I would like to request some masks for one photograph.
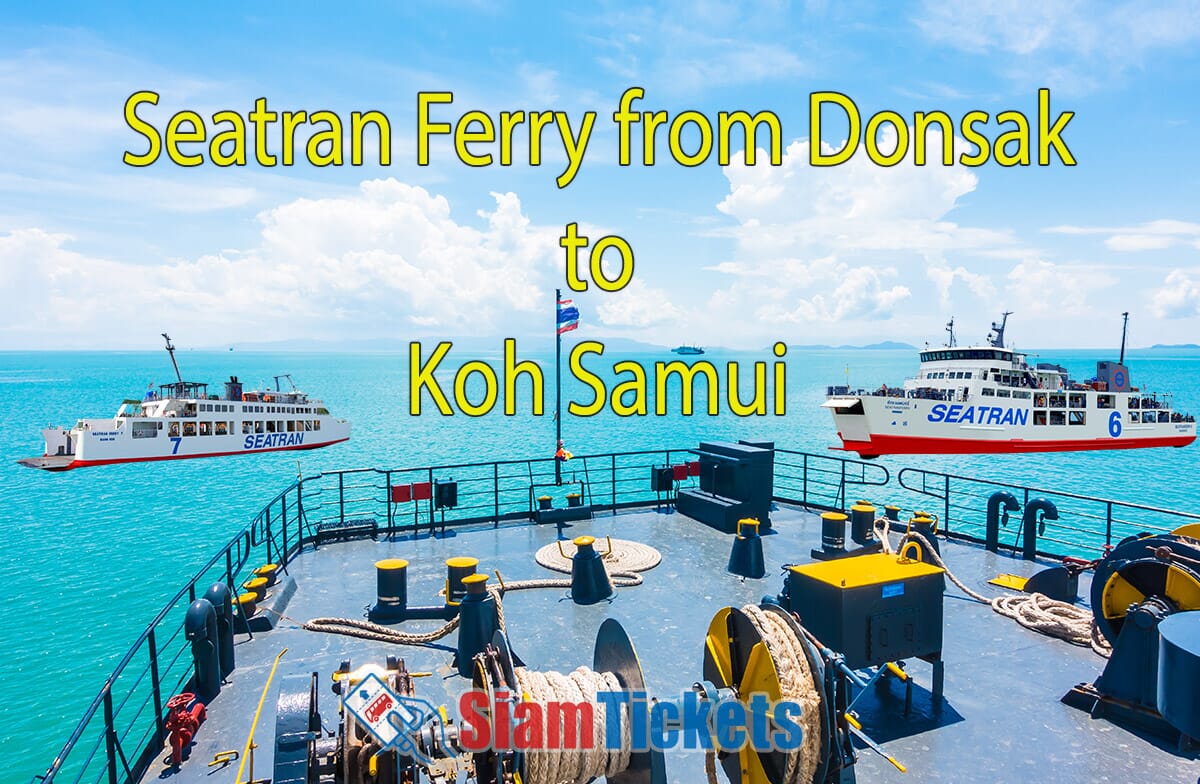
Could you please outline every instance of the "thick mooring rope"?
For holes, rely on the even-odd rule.
[[[1009,594],[996,597],[988,597],[971,589],[950,570],[928,540],[922,534],[910,531],[900,538],[900,548],[908,541],[916,541],[938,566],[944,569],[947,577],[968,597],[978,602],[989,605],[994,611],[1034,631],[1061,639],[1081,647],[1089,647],[1097,654],[1106,658],[1111,657],[1112,647],[1099,630],[1092,611],[1072,604],[1051,599],[1043,594]],[[887,518],[879,518],[874,522],[885,552],[894,552],[889,539],[891,521]]]
[[[611,550],[604,554],[602,560],[611,577],[628,577],[653,568],[661,562],[661,553],[656,549],[640,542],[618,539],[597,539],[595,545],[607,547],[611,544]],[[553,543],[542,547],[535,554],[535,559],[538,564],[551,570],[569,574],[572,570],[572,558],[577,549],[572,542],[562,542],[562,551],[559,550],[559,543]]]
[[[423,645],[442,639],[458,628],[459,620],[457,616],[436,630],[424,633],[406,632],[360,619],[329,617],[318,617],[303,623],[302,628],[311,631],[338,634],[374,641],[404,645]],[[661,554],[655,548],[633,541],[612,539],[612,552],[603,558],[613,585],[620,588],[642,585],[643,579],[638,572],[651,569],[661,561]],[[508,592],[524,590],[571,587],[571,580],[562,578],[504,581],[501,585],[488,587],[496,601],[500,629],[505,629],[502,596]],[[569,574],[571,570],[570,556],[574,553],[574,544],[563,543],[564,551],[569,554],[566,560],[561,559],[557,544],[547,545],[536,552],[535,559],[539,564],[552,570]]]
[[[528,699],[541,705],[542,739],[554,736],[564,739],[573,736],[579,740],[577,747],[530,751],[526,755],[526,774],[524,780],[528,784],[583,784],[603,776],[614,776],[629,768],[632,749],[632,735],[628,706],[621,707],[621,749],[609,750],[606,745],[606,706],[597,699],[597,692],[624,690],[614,673],[597,672],[583,666],[566,675],[553,671],[541,672],[519,667],[515,669],[518,688]],[[574,719],[573,715],[545,709],[550,702],[588,703],[594,705],[593,738],[585,740],[578,735],[582,727],[578,724],[568,730],[564,718]],[[552,717],[558,723],[552,730],[550,723]]]

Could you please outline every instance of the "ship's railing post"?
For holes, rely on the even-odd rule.
[[[496,461],[492,463],[493,471],[493,516],[494,528],[498,528],[500,512],[499,485],[499,465]]]
[[[836,505],[840,507],[844,505],[846,494],[846,463],[845,459],[840,459],[841,478]]]
[[[428,502],[429,529],[431,536],[435,525],[435,515],[434,511],[436,490],[434,483],[433,469],[429,468],[427,474],[429,484],[431,489],[430,498]]]
[[[802,475],[802,495],[803,503],[806,507],[808,504],[808,455],[806,452],[803,456]]]
[[[950,475],[944,475],[944,481],[943,485],[944,493],[944,507],[942,520],[940,521],[943,531],[950,531]]]
[[[1106,504],[1106,523],[1105,546],[1107,548],[1112,546],[1113,505],[1112,501],[1108,501]]]
[[[387,530],[390,535],[393,521],[393,506],[391,498],[392,494],[392,473],[390,470],[385,472],[385,496],[384,500],[386,507]]]
[[[117,784],[118,779],[117,772],[116,736],[114,725],[114,719],[113,702],[111,690],[111,685],[106,685],[103,699],[108,775],[109,784]]]
[[[344,500],[344,472],[338,472],[339,498],[339,520],[342,525],[345,521]]]
[[[163,719],[163,710],[160,679],[158,665],[155,629],[151,628],[148,633],[147,642],[149,649],[151,677],[156,727],[155,746],[161,746],[166,736],[165,727]]]
[[[617,491],[616,464],[616,454],[610,454],[611,506],[611,510],[614,515],[617,509],[616,497]]]
[[[226,583],[232,595],[237,595],[234,589],[234,579],[232,557],[232,553],[230,548],[226,547],[225,551],[226,569]]]

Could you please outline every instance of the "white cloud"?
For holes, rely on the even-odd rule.
[[[515,194],[494,194],[495,210],[479,212],[483,229],[455,222],[446,199],[389,178],[364,182],[356,194],[341,198],[299,199],[260,214],[261,238],[258,246],[149,266],[86,256],[70,249],[70,237],[29,228],[0,236],[0,281],[10,296],[10,306],[0,318],[0,340],[11,346],[33,347],[49,335],[56,342],[84,346],[123,345],[146,330],[194,334],[195,343],[313,337],[403,336],[416,328],[437,328],[457,334],[485,334],[534,313],[545,298],[540,287],[557,263],[557,230],[531,226]]]
[[[643,328],[675,321],[681,316],[681,311],[667,299],[666,293],[659,289],[648,286],[642,279],[634,278],[625,288],[617,292],[596,294],[592,301],[596,303],[595,308],[601,322],[604,326]]]
[[[1117,278],[1097,266],[1058,264],[1039,259],[1023,261],[1015,266],[1007,275],[1010,301],[1021,303],[1022,310],[1035,314],[1048,314],[1056,317],[1092,315],[1093,296],[1096,292],[1115,286],[1118,282]]]
[[[1111,250],[1121,252],[1132,252],[1148,250],[1157,250],[1180,246],[1200,248],[1200,224],[1191,222],[1167,219],[1163,219],[1143,223],[1135,226],[1113,227],[1086,227],[1065,225],[1048,228],[1046,232],[1070,235],[1108,235],[1104,241],[1105,245]]]
[[[1189,47],[1200,40],[1200,6],[1186,0],[1148,4],[1131,0],[1097,5],[1076,0],[1047,0],[1034,4],[1011,0],[981,0],[967,4],[926,1],[913,22],[934,43],[982,55],[1008,55],[993,59],[1007,76],[1022,82],[1049,84],[1074,92],[1084,92],[1110,85],[1112,78],[1140,66],[1149,54],[1175,48],[1186,54]]]
[[[1200,270],[1175,269],[1166,276],[1162,286],[1150,293],[1153,313],[1160,318],[1180,319],[1200,315]]]

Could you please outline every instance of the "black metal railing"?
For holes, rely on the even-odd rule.
[[[902,494],[894,500],[938,514],[943,532],[979,541],[986,540],[988,498],[999,492],[1010,492],[1024,511],[1034,499],[1042,498],[1054,504],[1058,512],[1057,520],[1037,518],[1036,542],[1028,544],[1031,550],[1045,554],[1097,557],[1126,537],[1141,533],[1168,533],[1186,523],[1200,522],[1200,514],[1191,513],[1114,500],[950,474],[923,469],[903,468],[896,476]],[[1022,514],[1018,510],[1000,532],[1001,547],[1013,550],[1026,550]]]
[[[139,779],[166,741],[164,705],[171,695],[188,690],[194,671],[182,628],[186,608],[214,582],[224,582],[234,592],[259,564],[276,563],[284,570],[301,549],[322,546],[325,535],[356,528],[378,534],[405,534],[441,527],[500,523],[531,519],[535,495],[582,492],[582,502],[601,512],[658,504],[665,499],[651,488],[651,468],[683,464],[696,458],[688,448],[578,456],[561,466],[562,484],[556,484],[554,459],[518,460],[391,469],[359,469],[325,472],[301,478],[275,497],[168,601],[119,662],[45,774],[33,780],[116,784]],[[1022,504],[1041,496],[1059,505],[1059,520],[1048,522],[1042,540],[1061,552],[1097,551],[1133,532],[1171,530],[1184,521],[1200,520],[1200,516],[1126,503],[908,468],[901,470],[895,479],[884,466],[847,458],[775,448],[774,491],[775,500],[818,509],[843,509],[861,496],[909,507],[930,506],[950,534],[984,540],[987,497],[1000,490],[1011,491]],[[412,484],[429,484],[430,498],[395,502],[392,489]],[[437,509],[436,484],[456,482],[457,503],[453,508]],[[682,484],[690,487],[698,481],[693,476]],[[1017,536],[1020,524],[1005,531]]]

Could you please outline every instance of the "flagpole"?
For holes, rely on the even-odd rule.
[[[555,416],[556,429],[555,452],[555,478],[556,486],[562,484],[561,471],[561,461],[557,456],[562,437],[561,383],[561,331],[558,322],[558,313],[560,308],[561,290],[555,289],[555,321],[556,343],[556,393]]]

